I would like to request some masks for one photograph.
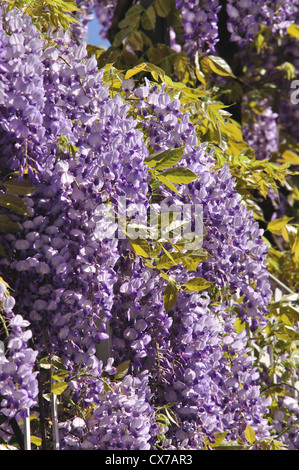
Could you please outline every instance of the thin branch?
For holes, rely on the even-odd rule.
[[[38,390],[39,388],[38,395],[39,406],[40,422],[40,428],[42,440],[42,450],[47,450],[46,433],[46,424],[44,410],[42,387],[40,374],[40,370],[39,369],[38,380]]]

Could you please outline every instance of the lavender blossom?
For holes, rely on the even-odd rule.
[[[15,303],[15,299],[7,291],[6,287],[1,282],[1,311],[2,321],[5,321],[9,335],[2,344],[3,348],[0,353],[0,400],[1,413],[11,419],[17,415],[23,418],[28,415],[28,410],[37,404],[38,385],[37,380],[37,376],[38,372],[34,372],[34,369],[37,352],[28,347],[28,343],[32,336],[32,332],[27,328],[31,324],[19,314],[14,315],[13,310]]]

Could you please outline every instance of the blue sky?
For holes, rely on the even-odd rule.
[[[111,44],[107,41],[105,41],[101,38],[99,34],[100,28],[99,24],[96,18],[94,18],[89,24],[89,28],[88,32],[87,41],[88,43],[96,46],[100,46],[102,45],[106,47],[107,47]]]

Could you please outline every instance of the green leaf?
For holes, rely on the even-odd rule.
[[[52,393],[56,395],[60,395],[67,389],[68,385],[67,383],[63,382],[54,382],[53,386],[52,384],[51,393]]]
[[[234,323],[235,329],[236,329],[236,333],[239,333],[244,330],[246,326],[244,321],[242,324],[240,317],[239,319],[238,316]]]
[[[292,37],[299,39],[299,25],[295,24],[290,25],[287,29],[288,34]]]
[[[213,55],[209,55],[207,58],[209,62],[209,65],[212,71],[219,75],[235,77],[229,65],[225,60],[220,57]]]
[[[142,51],[144,43],[143,38],[144,40],[144,36],[143,33],[139,31],[135,31],[129,35],[127,41],[128,43],[131,47],[133,49],[136,51]]]
[[[156,174],[156,177],[167,187],[171,190],[176,193],[178,193],[178,190],[176,188],[168,178],[162,175],[158,174]]]
[[[57,381],[60,381],[66,379],[68,376],[69,378],[70,373],[69,371],[61,369],[57,369],[52,375],[52,378]]]
[[[177,167],[163,172],[163,176],[167,178],[169,180],[174,183],[181,184],[189,183],[193,181],[199,177],[193,172],[187,168],[181,167]]]
[[[4,207],[9,210],[10,210],[19,215],[28,215],[28,208],[26,203],[16,195],[6,193],[0,196],[0,206]]]
[[[114,35],[113,46],[118,47],[119,47],[126,38],[131,34],[133,29],[132,25],[131,25],[126,28],[122,29],[116,33],[115,37]]]
[[[217,432],[214,434],[214,438],[215,442],[211,442],[210,440],[207,441],[208,445],[213,448],[217,448],[224,440],[227,433],[228,432]]]
[[[42,444],[42,439],[36,436],[30,436],[30,439],[31,443],[37,446],[41,446]]]
[[[15,233],[19,231],[20,231],[20,229],[19,225],[15,222],[12,221],[7,215],[3,214],[1,214],[0,217],[0,232],[5,233]]]
[[[163,294],[164,305],[166,312],[167,312],[172,309],[175,304],[177,298],[178,288],[176,283],[174,280],[170,279],[165,289],[164,296]]]
[[[281,235],[283,227],[284,229],[286,225],[287,225],[289,221],[293,219],[293,217],[289,217],[285,216],[286,217],[276,219],[270,222],[267,226],[267,230],[268,230],[272,233],[276,234],[277,235]]]
[[[245,431],[245,437],[248,442],[252,444],[255,442],[256,438],[254,430],[252,429],[248,423],[247,424]]]
[[[151,256],[151,251],[150,246],[147,241],[146,239],[136,238],[138,239],[129,239],[130,245],[132,250],[138,255],[143,257],[148,258]]]
[[[177,149],[170,149],[165,151],[161,151],[156,153],[145,159],[145,161],[149,167],[155,167],[155,169],[166,169],[170,168],[176,164],[180,161],[182,157],[184,152],[184,148],[179,148]]]
[[[171,258],[166,254],[162,256],[161,257],[158,262],[157,267],[157,268],[162,269],[170,269],[170,268],[179,264],[185,259],[186,255],[185,253],[177,252],[170,252]]]
[[[182,261],[184,269],[191,270],[195,270],[200,262],[210,257],[209,253],[203,249],[199,249],[201,250],[182,252],[170,252],[171,258],[166,254],[161,257],[158,262],[157,268],[162,269],[168,269],[181,263]]]
[[[204,290],[211,286],[213,284],[212,283],[207,281],[204,279],[200,277],[196,277],[187,281],[186,283],[182,284],[182,287],[185,287],[187,291],[191,292],[194,291],[199,291]]]
[[[156,13],[154,8],[151,4],[143,14],[142,13],[141,19],[141,23],[144,29],[147,30],[153,30],[155,29],[156,19]]]
[[[48,355],[47,357],[41,358],[40,362],[39,363],[40,368],[47,369],[51,369],[52,365],[50,361]]]
[[[5,188],[10,192],[17,195],[23,196],[34,193],[35,188],[25,179],[21,182],[23,183],[18,183],[18,177],[13,176],[15,177],[12,177],[6,181],[4,183]]]
[[[128,372],[130,366],[130,362],[129,360],[120,364],[117,368],[117,370],[114,376],[114,377],[116,380],[120,380],[125,377],[125,376]]]
[[[171,0],[155,0],[154,5],[157,15],[161,17],[167,17],[171,10]]]
[[[147,72],[151,73],[154,79],[154,80],[158,81],[158,76],[163,81],[165,81],[165,72],[159,67],[153,64],[145,62],[142,63],[137,65],[133,68],[128,70],[125,75],[126,79],[130,78],[135,75],[141,72]]]
[[[132,25],[138,27],[141,13],[145,11],[144,10],[143,6],[139,4],[135,4],[128,10],[127,11],[125,15],[125,18],[118,23],[119,28],[123,29],[132,26]]]
[[[171,409],[167,408],[165,408],[165,413],[170,423],[175,425],[179,427],[178,419],[177,418],[175,414]]]

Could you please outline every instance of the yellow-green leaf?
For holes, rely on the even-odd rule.
[[[32,193],[36,189],[25,179],[21,182],[23,183],[18,183],[18,177],[11,177],[11,178],[4,182],[4,186],[8,191],[17,195],[27,195]]]
[[[114,377],[116,380],[120,380],[125,377],[125,376],[128,372],[130,364],[130,361],[128,360],[120,364],[117,368],[117,370],[114,376]]]
[[[156,19],[156,13],[154,8],[151,4],[142,15],[141,17],[141,21],[142,25],[145,30],[153,30],[155,29]]]
[[[163,297],[165,310],[167,312],[172,309],[176,301],[177,297],[178,288],[174,280],[170,279],[166,287]]]
[[[299,27],[298,25],[294,23],[295,24],[290,25],[287,29],[288,34],[292,37],[297,38],[295,39],[299,39]]]
[[[154,5],[156,11],[158,16],[163,17],[165,17],[170,13],[171,9],[171,0],[155,0]]]
[[[42,439],[36,436],[31,436],[30,439],[31,443],[37,446],[41,446],[42,444]]]
[[[146,239],[136,238],[138,239],[131,239],[129,240],[131,248],[136,254],[143,257],[148,258],[150,257],[151,253],[150,247]]]
[[[289,326],[293,327],[294,323],[294,321],[292,321],[288,315],[284,314],[283,314],[280,316],[280,320],[285,324]]]
[[[213,55],[209,55],[208,57],[209,65],[212,71],[219,75],[235,77],[230,66],[229,65],[225,60],[218,56]]]
[[[19,225],[15,222],[12,221],[7,215],[3,214],[1,214],[0,217],[0,232],[5,233],[15,233],[19,231],[20,231],[20,229]]]
[[[6,193],[0,196],[0,206],[4,207],[9,210],[10,210],[19,215],[28,215],[28,209],[27,205],[22,199],[15,195]]]
[[[239,333],[245,329],[245,322],[242,323],[240,318],[237,318],[234,323],[235,329],[236,329],[236,333]]]
[[[287,446],[287,445],[280,442],[276,440],[273,440],[271,446],[271,450],[286,450]]]
[[[204,290],[211,286],[212,283],[200,277],[196,277],[187,281],[186,283],[182,284],[182,287],[185,287],[186,290],[190,292],[195,291],[199,291]]]
[[[144,63],[139,64],[133,68],[128,70],[125,75],[126,79],[130,78],[137,74],[141,72],[150,72],[154,77],[155,80],[158,75],[163,81],[165,77],[165,73],[162,69],[155,65],[150,63],[142,62]]]
[[[157,267],[160,269],[170,269],[170,268],[179,264],[185,259],[186,255],[185,253],[177,252],[172,252],[170,253],[171,257],[170,257],[166,254],[161,257],[158,262]]]
[[[209,446],[213,448],[215,448],[219,446],[224,440],[227,433],[228,432],[216,432],[214,435],[214,440],[215,442],[208,441]]]
[[[297,235],[292,245],[292,251],[293,259],[295,263],[299,262],[299,235]]]
[[[170,180],[170,181],[174,183],[181,184],[189,183],[193,181],[199,177],[192,171],[187,168],[181,167],[177,167],[166,171],[163,174],[163,176]]]
[[[187,270],[192,271],[196,271],[197,268],[199,263],[209,258],[211,256],[210,255],[205,249],[201,248],[197,250],[192,250],[187,252],[186,255],[185,259],[183,261],[183,267]]]
[[[296,153],[290,150],[287,150],[283,152],[282,157],[283,161],[286,162],[290,163],[292,165],[299,165],[299,155]]]
[[[70,372],[66,370],[62,369],[58,369],[52,374],[52,378],[56,381],[61,381],[67,378],[70,374]]]
[[[180,161],[182,157],[184,152],[184,148],[180,148],[176,149],[170,149],[165,151],[161,151],[156,153],[145,159],[145,161],[149,167],[155,167],[155,169],[167,169],[173,166]]]
[[[268,230],[272,233],[276,234],[277,235],[281,235],[282,233],[282,229],[285,228],[286,224],[288,224],[288,222],[294,218],[290,217],[284,216],[286,217],[276,219],[270,222],[267,226],[267,230]]]
[[[245,431],[245,437],[248,442],[252,444],[255,442],[256,438],[254,430],[253,430],[249,424],[247,424]]]
[[[171,181],[168,178],[163,175],[159,174],[156,174],[157,178],[167,187],[171,190],[176,193],[178,193],[178,191]]]
[[[63,382],[54,382],[53,386],[52,384],[51,393],[52,393],[56,395],[60,395],[67,389],[68,385],[67,383]]]

